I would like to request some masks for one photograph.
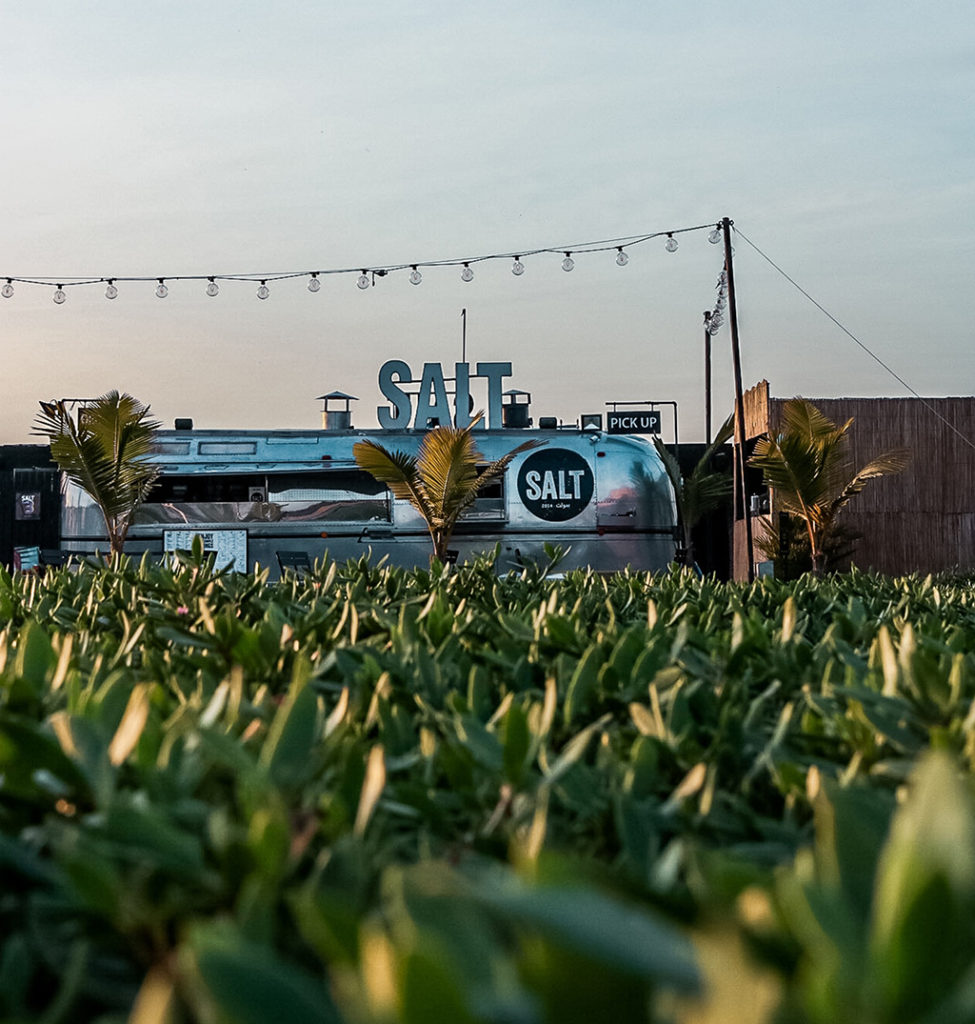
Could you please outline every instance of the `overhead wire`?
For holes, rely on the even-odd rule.
[[[899,374],[824,306],[749,238],[735,225],[733,229],[736,237],[739,237],[748,245],[850,339],[897,381],[933,415],[968,446],[975,449],[975,443],[952,423]]]

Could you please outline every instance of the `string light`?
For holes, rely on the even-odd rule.
[[[727,271],[723,269],[718,279],[716,286],[718,293],[713,311],[710,314],[707,324],[707,328],[709,335],[715,335],[723,322],[725,309],[727,301]]]
[[[677,252],[679,234],[702,231],[711,242],[716,244],[722,240],[722,222],[713,222],[675,229],[578,243],[571,246],[549,246],[524,250],[518,255],[507,252],[471,254],[463,258],[437,259],[422,263],[391,264],[358,271],[351,267],[269,274],[252,273],[217,275],[184,275],[156,278],[155,294],[160,298],[168,297],[167,280],[203,281],[207,296],[215,297],[224,281],[253,282],[263,299],[269,296],[268,283],[296,278],[304,279],[310,292],[319,292],[324,274],[355,274],[358,289],[364,290],[375,284],[376,278],[406,270],[412,285],[420,284],[427,268],[460,267],[463,281],[473,281],[475,263],[509,259],[513,276],[520,277],[525,273],[525,258],[548,253],[562,256],[561,264],[565,272],[571,271],[581,256],[610,251],[619,267],[628,265],[631,247],[662,237],[667,252]],[[13,297],[15,285],[22,284],[55,288],[63,292],[64,284],[51,277],[41,278],[0,275],[0,295],[5,298]],[[152,277],[130,276],[113,277],[95,276],[88,278],[71,278],[68,283],[73,286],[99,284],[106,288],[106,297],[116,298],[120,282],[150,282]]]
[[[61,284],[58,284],[53,297],[53,301],[57,304],[63,304],[66,299],[66,295]]]
[[[261,280],[259,288],[257,290],[257,297],[261,300],[267,299],[269,295],[269,290],[266,284],[266,280]]]

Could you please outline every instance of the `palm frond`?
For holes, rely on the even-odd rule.
[[[726,419],[688,476],[683,483],[685,513],[692,526],[708,513],[719,507],[731,493],[733,485],[731,475],[727,472],[716,472],[711,469],[711,462],[715,454],[730,438],[734,429],[734,419],[733,415]]]
[[[683,488],[683,476],[677,458],[670,450],[659,435],[653,435],[652,442],[662,463],[669,480],[676,494],[680,493]],[[678,505],[681,500],[678,496]]]
[[[478,493],[492,481],[503,477],[508,467],[515,457],[525,452],[544,446],[547,442],[540,439],[533,439],[522,443],[496,460],[483,467],[478,474],[475,487],[471,495],[470,500],[464,510],[475,500]]]
[[[813,403],[800,395],[783,403],[781,419],[782,433],[796,435],[811,443],[820,444],[838,436],[845,435],[853,420],[848,421],[843,427],[839,427],[825,416]]]
[[[749,464],[763,471],[764,483],[775,491],[776,499],[784,511],[805,516],[811,479],[815,477],[816,461],[814,454],[802,446],[787,446],[787,438],[765,436],[757,440]]]
[[[732,491],[732,480],[727,472],[716,472],[711,469],[711,461],[716,453],[731,437],[734,427],[734,416],[728,416],[689,474],[685,476],[676,457],[657,434],[652,440],[673,489],[679,518],[688,539],[691,531],[704,515],[721,505]]]
[[[691,476],[685,481],[684,490],[685,514],[692,527],[710,512],[720,507],[731,495],[733,483],[729,473],[708,473],[707,475]]]
[[[711,461],[717,453],[731,438],[734,432],[734,414],[731,414],[721,425],[695,467],[693,473],[704,472],[709,472]]]
[[[855,496],[862,491],[869,480],[901,472],[910,464],[912,453],[908,448],[898,448],[884,453],[872,460],[853,475],[839,491],[830,504],[836,514]]]
[[[409,500],[426,519],[431,513],[431,503],[423,489],[417,468],[417,457],[402,451],[391,451],[376,442],[367,440],[354,443],[353,455],[359,467],[372,475],[380,482],[386,484],[395,496],[401,500]]]
[[[456,519],[460,509],[469,505],[477,491],[477,463],[481,458],[469,429],[450,426],[441,426],[432,430],[422,438],[418,460],[418,473],[426,493],[439,518],[443,520]]]

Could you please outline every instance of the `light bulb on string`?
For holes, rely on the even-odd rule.
[[[257,291],[257,297],[261,300],[267,299],[269,295],[269,290],[264,279],[262,280]]]
[[[720,225],[715,225],[715,226],[708,235],[708,241],[712,244],[717,244],[721,241],[722,233]]]
[[[159,278],[156,290],[155,288],[155,294],[158,298],[163,299],[167,297],[169,290],[163,278]]]
[[[525,270],[524,265],[521,260],[520,256],[516,256],[512,268],[512,274],[516,276],[522,276]]]
[[[461,273],[461,279],[465,282],[470,282],[474,277],[474,272],[466,261],[463,265],[463,269]]]
[[[115,283],[114,279],[108,279],[107,286],[105,292],[105,297],[110,300],[115,299],[118,295],[118,289]]]
[[[53,301],[57,304],[63,304],[66,299],[66,295],[61,284],[58,284],[53,296]]]
[[[416,265],[412,265],[409,280],[412,285],[419,285],[422,281],[422,274]]]
[[[570,252],[566,252],[561,265],[564,272],[570,272],[574,269],[575,263]]]
[[[666,251],[670,253],[676,252],[678,248],[678,242],[671,233],[667,233],[667,239],[665,246]]]
[[[0,290],[0,294],[2,294],[3,298],[12,298],[14,291],[12,280],[8,278]]]
[[[369,277],[366,270],[363,269],[357,281],[357,287],[362,290],[368,289],[370,285]]]
[[[318,273],[314,272],[310,276],[307,287],[310,292],[315,293],[319,291],[321,287],[321,281],[319,280]]]
[[[206,287],[206,294],[210,297],[216,297],[219,293],[219,286],[213,277],[209,277],[207,286]]]
[[[621,267],[626,266],[629,261],[629,257],[622,247],[619,247],[615,259],[616,264]]]

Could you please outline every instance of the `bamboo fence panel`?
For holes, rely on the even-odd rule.
[[[854,418],[849,434],[854,465],[857,469],[886,450],[903,447],[910,451],[910,464],[903,473],[870,481],[842,514],[842,522],[861,535],[852,562],[862,568],[889,574],[975,569],[975,397],[918,399],[910,398],[863,398],[809,399],[829,418],[838,424]],[[762,381],[744,396],[747,436],[757,436],[777,426],[784,399],[768,397],[768,382]],[[735,537],[735,575],[742,575],[748,566],[742,538]],[[736,533],[744,533],[742,523],[736,524]]]

